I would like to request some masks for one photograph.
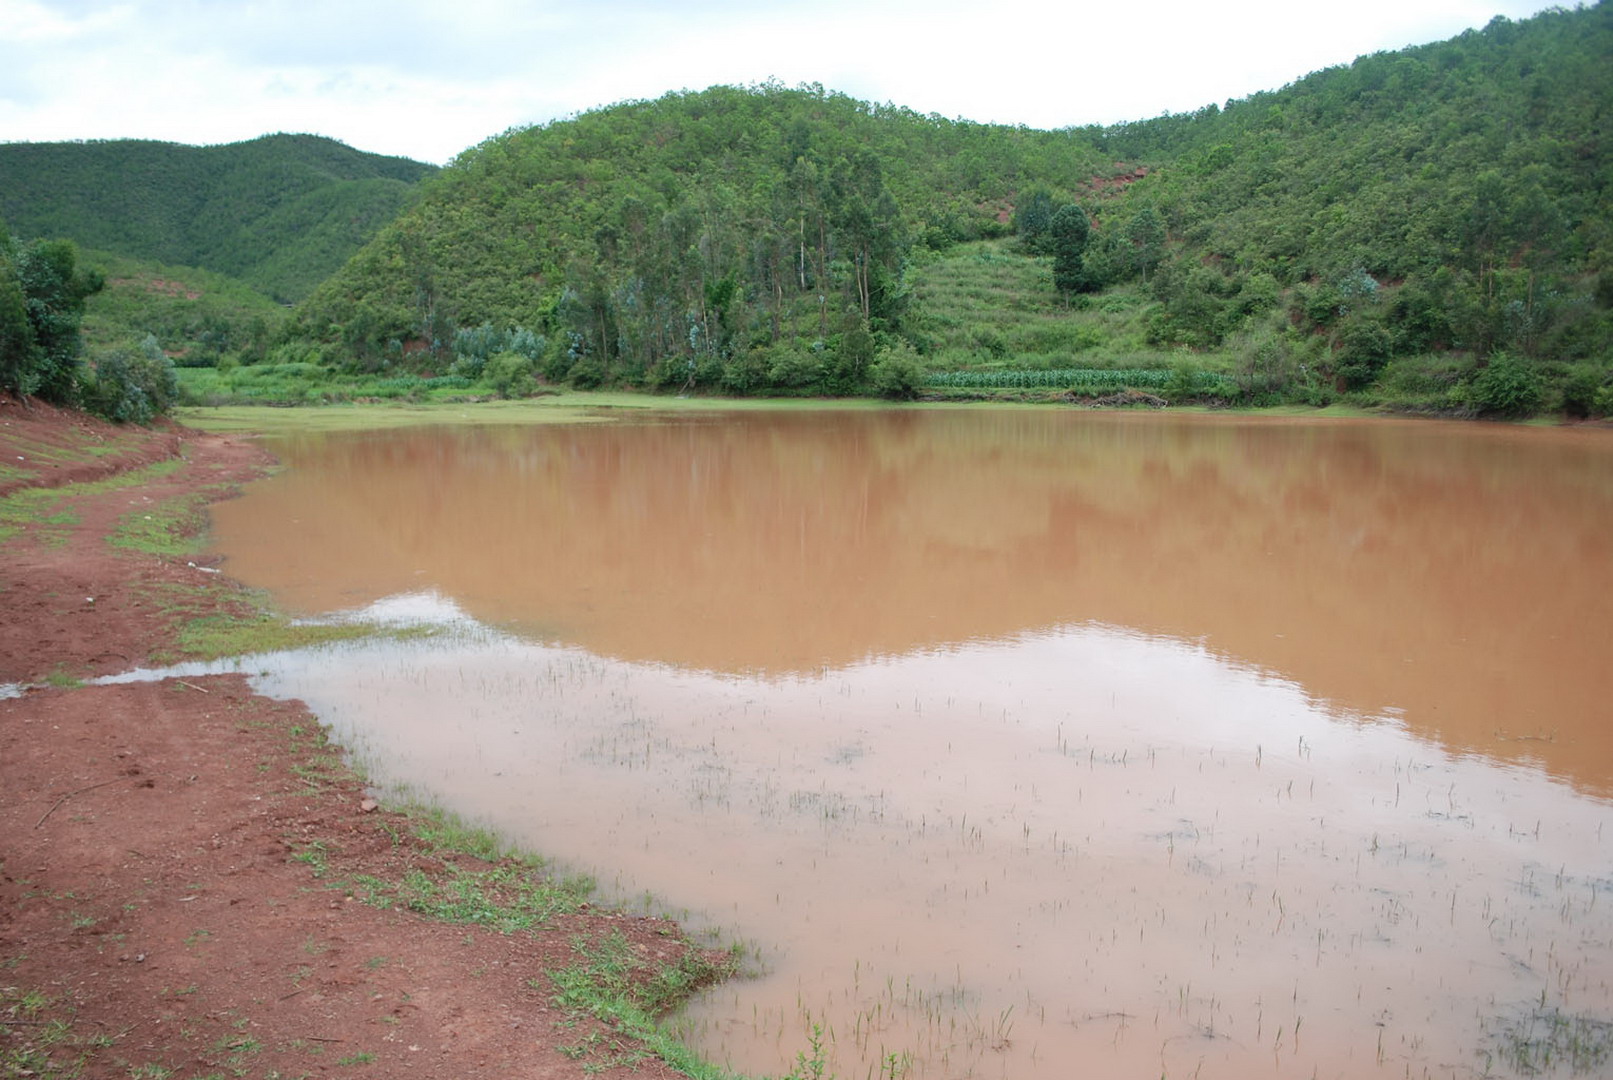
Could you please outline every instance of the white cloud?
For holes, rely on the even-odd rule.
[[[1549,5],[1533,0],[1359,0],[1350,5],[1296,5],[1287,0],[1102,4],[1026,0],[999,12],[953,0],[919,5],[891,0],[785,0],[769,4],[724,0],[672,4],[627,0],[585,4],[507,0],[246,0],[0,0],[0,139],[153,138],[202,143],[238,140],[271,131],[309,131],[330,135],[360,148],[439,161],[506,129],[614,102],[721,83],[812,82],[859,97],[953,117],[1045,127],[1139,119],[1278,87],[1320,67],[1347,62],[1359,54],[1447,37],[1502,13],[1518,19]]]

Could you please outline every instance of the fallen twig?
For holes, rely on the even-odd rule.
[[[186,681],[175,679],[177,684],[202,693],[206,694],[210,691]]]
[[[131,779],[131,777],[123,776],[99,783],[87,786],[67,793],[60,797],[41,817],[36,823],[34,829],[39,828],[47,818],[67,800],[77,795],[122,781]]]

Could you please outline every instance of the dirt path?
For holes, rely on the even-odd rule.
[[[73,686],[71,681],[175,655],[186,619],[248,607],[232,585],[185,555],[157,555],[109,544],[111,534],[195,518],[195,509],[270,465],[250,442],[181,430],[116,429],[6,400],[0,423],[0,683],[52,681],[0,702],[0,1077],[124,1077],[561,1077],[678,1075],[580,1008],[558,1006],[552,973],[589,957],[609,990],[706,978],[716,957],[689,948],[670,923],[601,911],[511,860],[488,861],[416,835],[429,822],[373,805],[302,706],[258,698],[237,675],[126,686]]]

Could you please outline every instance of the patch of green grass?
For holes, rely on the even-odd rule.
[[[175,414],[188,426],[211,432],[259,434],[269,439],[294,434],[377,430],[446,424],[483,425],[569,424],[602,422],[623,411],[728,412],[889,409],[889,403],[871,399],[813,399],[686,397],[629,391],[568,391],[532,399],[471,402],[337,404],[312,408],[267,408],[255,406],[185,407]]]
[[[209,580],[193,584],[153,583],[140,588],[140,601],[153,605],[162,615],[178,624],[177,649],[184,658],[207,660],[308,647],[367,636],[378,632],[374,627],[363,624],[304,624],[271,611],[262,596],[240,590],[223,580]],[[411,630],[398,631],[399,636],[408,636]],[[174,657],[153,656],[160,662]]]
[[[78,523],[79,518],[75,511],[59,507],[62,501],[61,489],[27,488],[12,493],[0,499],[0,543],[7,541],[33,527],[43,531],[41,538],[47,544],[65,543],[70,527]]]
[[[367,636],[375,633],[374,627],[358,624],[300,624],[278,615],[263,612],[249,615],[222,614],[202,616],[191,620],[181,628],[178,642],[181,652],[190,657],[207,660],[228,656],[237,656],[304,648]]]
[[[314,878],[323,878],[328,871],[327,847],[324,841],[316,839],[292,855],[292,860],[310,865]]]
[[[39,990],[0,985],[0,1077],[36,1080],[72,1080],[82,1075],[100,1051],[112,1046],[116,1039],[101,1034],[85,1035],[76,1030],[76,1014],[67,1003],[52,999]]]
[[[447,861],[443,872],[431,874],[417,868],[407,871],[399,881],[389,881],[370,875],[358,875],[352,882],[354,895],[370,906],[388,909],[401,908],[444,922],[482,926],[504,933],[545,927],[555,915],[577,911],[592,893],[593,883],[587,879],[569,878],[553,879],[535,867],[516,861],[507,860],[481,867],[466,867]]]
[[[45,676],[44,681],[47,685],[57,688],[66,689],[78,689],[85,685],[83,680],[69,673],[59,665]]]
[[[580,876],[555,876],[541,859],[517,853],[490,832],[467,825],[438,809],[412,808],[402,812],[411,820],[415,850],[439,863],[431,872],[415,867],[393,880],[360,873],[349,881],[326,880],[327,887],[348,889],[359,900],[376,908],[408,910],[438,921],[485,927],[504,934],[545,927],[556,915],[578,911],[594,892],[593,880]],[[311,783],[331,781],[346,773],[346,766],[335,755],[316,755],[292,768]],[[320,839],[304,845],[292,858],[310,865],[316,879],[328,877],[332,847]],[[383,956],[371,960],[372,968],[388,962]]]
[[[580,959],[570,966],[546,973],[554,988],[554,1003],[570,1012],[592,1015],[644,1050],[631,1050],[632,1061],[611,1060],[610,1065],[630,1065],[651,1054],[690,1076],[714,1080],[727,1074],[701,1061],[658,1022],[660,1017],[700,988],[730,976],[737,969],[732,953],[724,963],[689,945],[672,963],[652,963],[639,958],[623,935],[616,932],[599,941],[575,939],[572,946]],[[586,1054],[595,1049],[586,1040],[575,1048]],[[529,985],[541,990],[540,980],[530,980]],[[613,1055],[621,1053],[619,1044],[611,1044]]]
[[[467,854],[491,863],[506,858],[526,861],[535,869],[543,867],[542,860],[519,854],[512,846],[490,830],[469,824],[438,807],[417,806],[406,808],[413,834],[431,851]]]
[[[170,459],[100,480],[49,487],[25,488],[0,498],[0,542],[4,542],[32,527],[43,530],[42,540],[48,544],[65,543],[68,530],[81,519],[68,503],[72,500],[141,485],[170,474],[184,464],[178,459]]]
[[[194,554],[201,550],[206,521],[206,506],[222,494],[222,488],[215,487],[174,497],[151,506],[135,510],[121,517],[108,541],[112,546],[156,555],[177,556]]]

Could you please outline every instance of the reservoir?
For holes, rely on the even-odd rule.
[[[1606,432],[1445,423],[1137,414],[1035,409],[823,409],[623,414],[587,423],[436,427],[281,437],[270,445],[289,467],[214,510],[214,542],[227,572],[299,615],[406,612],[440,622],[442,633],[335,647],[264,663],[262,689],[304,699],[355,753],[377,785],[443,804],[577,870],[753,948],[763,974],[716,987],[680,1018],[693,1045],[733,1069],[780,1075],[816,1042],[841,1078],[1117,1076],[1458,1076],[1521,1073],[1518,1055],[1557,1028],[1605,1033],[1613,1018],[1613,719],[1606,674],[1613,647],[1613,438]]]

